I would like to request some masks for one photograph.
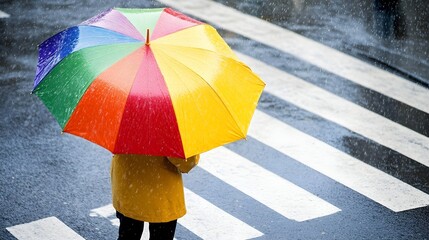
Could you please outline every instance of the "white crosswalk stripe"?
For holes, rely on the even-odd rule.
[[[9,18],[10,16],[10,15],[0,10],[0,18]]]
[[[233,235],[235,239],[250,239],[262,236],[264,234],[233,216],[227,213],[218,207],[209,202],[188,189],[185,189],[188,213],[177,222],[203,239],[230,239]]]
[[[84,238],[82,237],[66,225],[61,221],[55,217],[50,217],[42,219],[36,221],[15,226],[7,228],[10,233],[19,240],[56,240],[60,239],[75,240],[84,240]]]
[[[282,178],[260,167],[256,164],[225,148],[219,148],[206,153],[201,156],[202,160],[199,166],[237,189],[287,218],[298,221],[305,221],[333,214],[341,210],[340,209],[297,186]]]
[[[101,217],[109,219],[113,226],[119,226],[119,221],[116,217],[116,210],[114,209],[112,204],[109,204],[95,209],[92,209],[90,212],[90,216],[93,217]]]

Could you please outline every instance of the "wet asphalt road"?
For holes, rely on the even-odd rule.
[[[109,7],[158,7],[163,5],[150,1],[128,2],[72,1],[45,1],[38,3],[31,1],[1,1],[0,10],[10,14],[10,18],[0,18],[0,162],[0,239],[15,239],[5,228],[51,216],[55,216],[86,239],[115,239],[117,229],[107,219],[90,217],[90,210],[110,203],[110,153],[86,141],[67,134],[61,135],[61,129],[40,101],[30,94],[37,61],[37,45],[47,37],[65,28],[79,23]],[[274,149],[267,151],[265,146],[256,139],[250,137],[248,141],[229,144],[228,148],[245,157],[255,156],[269,170],[288,179],[303,188],[341,208],[341,213],[301,223],[289,220],[267,208],[258,207],[258,203],[200,168],[185,178],[187,187],[253,226],[257,225],[266,234],[260,239],[429,239],[429,206],[398,213],[393,212],[315,171],[295,162]],[[316,138],[429,194],[429,168],[397,152],[270,94],[264,93],[260,101],[260,110]],[[429,114],[370,90],[282,52],[236,34],[220,29],[220,33],[233,48],[278,68],[424,135],[429,137]],[[320,34],[315,39],[342,50],[347,47],[343,44],[332,44],[339,34],[329,30],[329,24],[318,28]],[[241,5],[231,1],[218,1],[255,15],[268,11],[257,1],[249,1]],[[313,30],[315,24],[310,21],[297,23],[292,20],[274,18],[273,22],[305,34],[304,25]],[[198,239],[194,234],[179,225],[176,234],[177,239]],[[426,56],[414,56],[423,66]],[[305,9],[309,12],[314,11],[315,6],[310,4]],[[227,198],[223,197],[216,191],[208,191],[204,189],[218,189]],[[278,8],[271,16],[282,16]],[[424,72],[418,72],[419,79],[426,76]],[[285,165],[280,164],[275,159],[285,160]]]
[[[429,6],[426,0],[368,0],[354,1],[332,0],[274,0],[270,1],[254,0],[243,1],[221,0],[222,3],[294,31],[324,44],[335,48],[359,58],[372,62],[380,67],[385,68],[407,77],[414,81],[428,86],[429,82],[429,27],[427,23],[429,19]]]

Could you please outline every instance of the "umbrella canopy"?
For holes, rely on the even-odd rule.
[[[82,137],[99,145],[116,154],[139,154],[185,158],[246,137],[247,130],[259,98],[265,85],[262,80],[240,61],[214,28],[168,8],[152,9],[134,9],[114,8],[100,14],[76,26],[67,29],[51,37],[39,45],[39,57],[33,92],[41,99],[65,132]]]

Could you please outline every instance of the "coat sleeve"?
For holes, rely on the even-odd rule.
[[[180,172],[185,173],[187,173],[198,164],[200,156],[199,154],[194,156],[193,156],[186,159],[168,157],[168,160],[180,170]]]

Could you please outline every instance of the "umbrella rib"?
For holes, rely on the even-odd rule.
[[[78,105],[82,98],[88,90],[91,85],[98,76],[107,69],[112,66],[116,63],[122,59],[118,59],[118,60],[107,66],[105,68],[102,72],[93,78],[85,88],[85,89],[79,98],[75,106],[74,107],[73,111],[70,113],[69,117],[65,123],[63,128],[64,130],[70,120],[70,115],[71,117],[76,109],[77,104]],[[103,58],[103,56],[99,56],[101,57],[96,57],[88,59],[91,61],[93,61],[100,58]],[[78,72],[80,71],[76,71],[73,75],[73,78]],[[139,49],[137,49],[131,52],[131,53],[137,50]],[[105,46],[104,44],[103,46]]]
[[[76,110],[78,105],[79,105],[79,103],[90,87],[91,85],[98,76],[95,77],[95,78],[91,80],[87,86],[86,85],[85,89],[81,95],[76,103],[76,104],[73,109],[64,125],[63,130],[64,132],[64,130],[68,124],[70,120],[71,117]],[[78,72],[77,70],[73,76],[74,77]]]
[[[79,25],[82,26],[86,26],[95,27],[103,29],[117,33],[122,35],[128,37],[135,39],[139,41],[142,41],[143,37],[140,32],[136,29],[132,23],[130,23],[136,31],[139,35],[142,39],[139,39],[123,33],[110,29],[94,25]],[[109,19],[103,19],[103,21],[110,22],[114,24],[118,22],[114,21],[113,21]]]
[[[211,49],[199,47],[188,46],[171,44],[157,43],[155,43],[155,39],[152,43],[160,46],[166,46],[174,48],[192,49],[208,52],[212,54],[216,54],[218,56],[225,58],[227,58],[250,69],[248,66],[241,61],[240,61],[236,55],[232,50],[231,52],[233,57],[227,55],[216,51]]]
[[[141,42],[131,42],[127,43],[121,43],[109,44],[93,46],[88,47],[80,49],[76,51],[71,52],[71,53],[63,58],[55,64],[52,67],[43,77],[40,81],[36,87],[35,85],[33,92],[37,89],[37,87],[53,70],[55,68],[62,62],[73,54],[75,54],[81,51],[81,50],[100,47],[115,46],[122,46],[132,44],[144,44]],[[88,58],[87,60],[93,61],[95,59],[100,58],[102,57],[97,57],[95,58]],[[48,66],[44,66],[43,69],[44,69]],[[56,59],[56,57],[52,59]],[[51,65],[51,61],[49,65]]]
[[[168,37],[173,34],[179,33],[179,32],[187,30],[191,28],[197,27],[203,24],[196,24],[198,25],[194,25],[182,28],[182,29],[175,30],[165,35],[159,36],[154,39],[153,40],[153,41],[165,38],[166,37]],[[154,29],[154,33],[155,32],[156,24]]]
[[[218,98],[220,102],[224,105],[225,108],[233,119],[234,119],[234,124],[235,122],[237,128],[240,129],[241,135],[243,135],[243,139],[245,137],[243,132],[238,123],[237,118],[232,112],[225,102],[224,102],[219,94],[213,87],[213,86],[206,81],[204,79],[201,75],[189,67],[179,61],[173,57],[172,57],[165,52],[162,48],[156,50],[160,50],[165,55],[180,65],[184,66],[187,69],[192,72],[199,77],[202,81],[203,82],[209,86]],[[236,61],[239,63],[241,62]]]
[[[113,148],[111,152],[114,153],[118,142],[119,133],[121,129],[123,118],[124,113],[127,108],[128,99],[130,98],[130,93],[132,89],[132,86],[129,89],[127,96],[127,100],[126,98],[125,102],[121,115],[118,126],[118,130],[115,137],[115,143],[113,144]],[[132,85],[134,85],[134,82],[136,77],[138,73],[138,70],[137,70],[134,77],[133,83]],[[143,60],[144,59],[140,60],[143,61]],[[141,65],[141,64],[142,63],[138,64]]]
[[[182,139],[182,148],[184,152],[185,156],[186,156],[185,148],[181,134],[182,131],[179,131],[180,138]],[[176,78],[182,82],[182,86],[185,86],[188,92],[191,92],[188,87],[182,80],[180,77]],[[191,98],[194,103],[194,107],[195,105],[200,113],[201,112],[198,104],[196,104],[196,102],[195,98]],[[169,68],[178,76],[180,76],[174,68]],[[176,122],[178,129],[179,127],[179,123],[176,116]],[[184,129],[183,132],[187,132],[187,129]],[[175,112],[174,106],[173,104],[173,109]],[[184,110],[184,108],[182,108],[182,113]],[[186,125],[182,125],[185,127],[186,127]],[[171,98],[170,96],[171,101],[173,102]],[[181,113],[184,115],[186,114]],[[164,80],[165,82],[165,77]],[[169,58],[171,58],[170,56]],[[164,54],[165,56],[165,53]]]
[[[140,41],[138,41],[136,42],[119,43],[106,44],[102,45],[91,46],[83,48],[73,52],[71,53],[75,53],[85,49],[88,49],[100,47],[117,46],[131,45],[135,44],[136,45],[143,45],[144,43]]]
[[[168,99],[171,104],[172,108],[173,108],[173,112],[175,111],[174,108],[173,101],[170,95],[165,95],[163,92],[163,97],[164,99]],[[183,154],[186,156],[185,152],[185,148],[183,142],[182,136],[181,135],[181,131],[179,130],[178,132],[180,137],[181,149],[183,150]],[[177,116],[174,116],[176,122],[177,128],[178,130],[179,128],[179,124],[177,118]],[[168,118],[167,111],[163,111],[164,117]],[[164,76],[162,76],[163,80],[167,88],[167,83],[166,85]],[[158,85],[158,88],[161,89],[161,86]],[[161,75],[162,75],[161,69],[160,71]],[[161,90],[160,92],[162,92]],[[156,59],[155,60],[156,62]]]
[[[65,125],[61,126],[62,130],[63,133],[65,128],[66,127],[69,120],[68,118],[67,121],[63,124]],[[76,76],[78,72],[77,70],[74,74],[73,72],[72,78]],[[72,113],[75,111],[73,109],[73,112]],[[69,115],[70,117],[71,115],[72,114]],[[58,119],[57,122],[59,122]]]
[[[158,84],[157,86],[159,90],[158,92],[161,92],[162,94],[163,99],[167,99],[170,102],[173,109],[173,112],[175,112],[173,101],[170,95],[167,94],[166,96],[162,90],[162,86],[161,86]],[[159,72],[161,75],[165,85],[166,85],[167,89],[168,87],[166,83],[164,75],[163,75],[161,70],[159,67],[154,51],[152,50],[153,57],[155,61],[158,66],[159,70]],[[179,130],[178,132],[179,134],[181,146],[182,151],[183,149],[183,154],[185,154],[185,150],[182,137],[181,135],[181,131]],[[165,111],[161,112],[164,114],[165,119],[169,118],[168,117],[167,112]],[[178,130],[179,128],[179,124],[177,120],[177,117],[175,116],[176,123],[177,127]]]
[[[141,42],[142,41],[139,40],[135,41],[124,42],[114,43],[102,44],[90,46],[79,48],[78,50],[72,49],[74,50],[67,55],[67,56],[63,57],[63,59],[73,53],[77,52],[81,50],[93,47],[106,46],[110,45],[114,45],[133,44]],[[52,59],[56,59],[58,57],[59,53],[54,55],[53,55],[38,62],[41,63],[49,62],[49,60],[52,61]],[[97,36],[93,37],[90,37],[78,38],[79,40],[88,39],[101,38],[105,38],[102,36]],[[131,39],[135,40],[137,39],[133,38]],[[43,69],[47,66],[45,64],[45,66]],[[125,35],[121,34],[124,36],[127,36]],[[39,50],[40,52],[40,49]]]

